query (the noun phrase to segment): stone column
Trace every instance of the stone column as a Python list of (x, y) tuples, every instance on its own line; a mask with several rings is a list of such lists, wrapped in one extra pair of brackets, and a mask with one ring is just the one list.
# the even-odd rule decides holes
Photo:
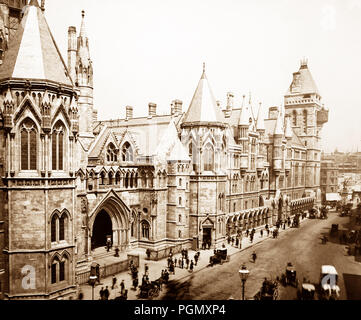
[(11, 148), (10, 159), (10, 171), (12, 174), (15, 170), (15, 163), (16, 159), (15, 154), (15, 147), (14, 145), (15, 133), (11, 133), (10, 136), (10, 144)]

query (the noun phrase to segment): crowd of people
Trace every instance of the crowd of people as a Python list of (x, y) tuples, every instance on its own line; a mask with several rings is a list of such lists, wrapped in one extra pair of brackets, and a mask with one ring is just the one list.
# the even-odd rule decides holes
[(169, 272), (174, 274), (175, 276), (175, 269), (176, 267), (189, 270), (191, 272), (193, 272), (195, 265), (196, 267), (199, 260), (200, 254), (198, 250), (194, 255), (193, 259), (191, 259), (188, 253), (188, 249), (181, 249), (181, 254), (178, 258), (173, 256), (172, 252), (171, 251), (167, 260)]

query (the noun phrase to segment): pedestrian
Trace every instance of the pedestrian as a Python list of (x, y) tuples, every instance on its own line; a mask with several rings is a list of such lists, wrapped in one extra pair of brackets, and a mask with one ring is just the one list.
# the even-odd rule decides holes
[(257, 258), (257, 256), (255, 250), (252, 254), (253, 263), (255, 263)]
[(189, 266), (189, 262), (190, 262), (188, 257), (187, 256), (186, 263), (186, 268), (187, 270)]
[(82, 291), (80, 291), (78, 295), (78, 300), (83, 300), (84, 299), (84, 295)]
[(184, 266), (184, 259), (182, 256), (181, 263), (181, 267), (183, 270)]
[(125, 289), (125, 285), (124, 280), (122, 280), (120, 285), (121, 291), (122, 295)]
[(112, 291), (116, 286), (116, 284), (117, 280), (115, 276), (113, 276), (112, 281)]
[(104, 300), (104, 288), (103, 286), (99, 292), (100, 300)]
[(238, 247), (239, 241), (238, 236), (236, 239), (235, 246)]
[(252, 233), (250, 236), (250, 242), (253, 243), (253, 237), (254, 237)]
[(193, 272), (194, 264), (193, 263), (193, 259), (190, 264), (190, 272)]
[(104, 300), (108, 300), (109, 298), (110, 293), (108, 289), (108, 286), (106, 286), (106, 289), (104, 291)]
[(232, 237), (232, 242), (231, 240), (232, 243), (232, 247), (234, 244), (234, 237)]
[(175, 258), (174, 261), (174, 267), (176, 267), (177, 263), (177, 258)]
[(196, 266), (197, 266), (198, 260), (198, 253), (196, 253), (194, 257), (195, 265)]
[(249, 230), (247, 228), (246, 233), (247, 238), (249, 235)]
[(286, 223), (284, 222), (283, 226), (283, 230), (287, 229), (286, 228)]
[(263, 228), (262, 230), (261, 228), (260, 233), (261, 239), (263, 236)]
[(108, 238), (106, 243), (107, 251), (108, 253), (110, 251), (111, 245), (111, 239)]

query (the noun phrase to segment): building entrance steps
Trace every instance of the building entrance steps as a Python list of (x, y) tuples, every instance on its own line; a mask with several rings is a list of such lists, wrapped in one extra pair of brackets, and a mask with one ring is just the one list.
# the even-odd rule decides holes
[[(139, 288), (136, 292), (132, 290), (132, 280), (130, 270), (115, 275), (117, 282), (117, 286), (112, 291), (112, 276), (101, 280), (101, 284), (95, 287), (94, 299), (98, 300), (100, 298), (99, 291), (107, 286), (110, 292), (110, 299), (120, 296), (120, 289), (119, 285), (123, 279), (126, 287), (124, 288), (128, 290), (128, 300), (138, 300), (137, 294), (139, 293)], [(139, 255), (140, 262), (138, 279), (140, 284), (145, 271), (145, 265), (147, 265), (149, 269), (149, 276), (150, 282), (160, 278), (162, 270), (167, 269), (167, 259), (156, 261), (146, 260), (146, 249), (138, 248), (129, 251), (128, 253)], [(265, 240), (272, 239), (272, 233), (268, 237), (266, 231), (264, 230), (263, 237), (260, 236), (260, 227), (258, 227), (252, 243), (249, 238), (243, 237), (241, 249), (228, 244), (226, 240), (222, 243), (226, 246), (228, 255), (232, 256), (242, 251), (252, 247)], [(209, 266), (209, 259), (214, 253), (214, 248), (207, 250), (200, 250), (200, 257), (197, 266), (194, 266), (193, 274)], [(170, 274), (170, 281), (175, 280), (180, 280), (190, 275), (190, 271), (184, 268), (184, 269), (179, 268), (177, 263), (175, 270), (175, 275)], [(92, 287), (86, 284), (79, 286), (78, 291), (83, 293), (85, 300), (91, 300), (92, 294)], [(188, 253), (190, 260), (194, 259), (195, 251), (193, 250), (188, 250)], [(286, 226), (286, 230), (280, 229), (280, 234), (293, 228)], [(178, 260), (182, 255), (178, 253), (173, 256), (173, 258)], [(308, 218), (300, 220), (301, 225)], [(221, 243), (216, 246), (221, 248), (222, 244)], [(162, 290), (166, 290), (164, 286)]]

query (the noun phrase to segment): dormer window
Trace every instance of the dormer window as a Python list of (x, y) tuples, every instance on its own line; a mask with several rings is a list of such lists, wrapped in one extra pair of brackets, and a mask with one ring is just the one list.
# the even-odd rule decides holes
[(125, 142), (122, 148), (122, 160), (128, 162), (133, 162), (133, 150), (129, 142)]

